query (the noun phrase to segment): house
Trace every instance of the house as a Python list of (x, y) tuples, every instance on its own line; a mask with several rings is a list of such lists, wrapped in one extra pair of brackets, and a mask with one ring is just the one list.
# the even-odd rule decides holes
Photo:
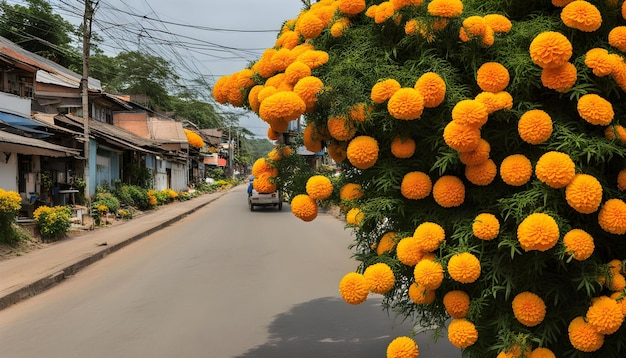
[[(187, 186), (188, 143), (180, 122), (158, 116), (129, 101), (102, 92), (99, 80), (88, 78), (88, 119), (86, 124), (83, 115), (81, 76), (55, 63), (23, 49), (0, 36), (0, 148), (4, 151), (5, 160), (0, 166), (0, 188), (22, 192), (24, 199), (30, 199), (32, 193), (40, 200), (53, 204), (66, 204), (68, 200), (67, 192), (76, 192), (77, 180), (89, 177), (87, 196), (94, 196), (97, 186), (113, 186), (116, 181), (161, 189), (184, 190)], [(135, 117), (144, 118), (145, 133), (139, 133), (126, 123), (126, 119)], [(89, 157), (84, 157), (87, 141)]]

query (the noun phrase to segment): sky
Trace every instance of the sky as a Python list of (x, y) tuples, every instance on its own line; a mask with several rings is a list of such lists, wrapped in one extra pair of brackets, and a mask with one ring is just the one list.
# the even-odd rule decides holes
[[(97, 4), (92, 30), (106, 41), (100, 47), (109, 55), (113, 56), (120, 51), (140, 49), (167, 59), (184, 79), (201, 78), (212, 86), (219, 77), (231, 74), (248, 66), (250, 62), (258, 60), (265, 49), (273, 46), (283, 22), (297, 17), (304, 5), (300, 0), (100, 0), (91, 0)], [(48, 0), (55, 12), (74, 24), (81, 24), (84, 11), (84, 0)], [(266, 137), (268, 125), (254, 114), (231, 106), (220, 106), (220, 110), (240, 112), (240, 126), (245, 127), (259, 137)], [(7, 2), (26, 5), (25, 0), (10, 0)]]

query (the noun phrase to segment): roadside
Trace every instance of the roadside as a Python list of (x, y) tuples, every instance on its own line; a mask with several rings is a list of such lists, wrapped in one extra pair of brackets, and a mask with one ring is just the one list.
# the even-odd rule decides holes
[(77, 233), (73, 233), (61, 240), (49, 243), (43, 243), (36, 240), (5, 253), (5, 259), (0, 261), (0, 298), (0, 310), (27, 298), (38, 294), (56, 285), (85, 267), (130, 244), (176, 222), (177, 221), (209, 204), (234, 188), (203, 194), (189, 200), (171, 203), (146, 212), (130, 220), (122, 221), (116, 221), (111, 225)]

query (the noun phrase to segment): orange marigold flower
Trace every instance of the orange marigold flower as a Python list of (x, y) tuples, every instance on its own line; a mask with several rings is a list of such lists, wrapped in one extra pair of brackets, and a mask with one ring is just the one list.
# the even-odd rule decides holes
[(420, 27), (421, 23), (414, 19), (412, 19), (406, 22), (404, 30), (405, 30), (405, 34), (410, 35), (412, 35), (416, 33), (418, 28)]
[(488, 14), (483, 17), (488, 26), (490, 26), (494, 32), (499, 33), (506, 33), (510, 31), (512, 27), (511, 21), (506, 17), (502, 15), (498, 14)]
[(394, 338), (394, 340), (388, 345), (386, 352), (386, 358), (414, 358), (418, 357), (419, 353), (418, 345), (416, 344), (414, 340), (405, 336)]
[(571, 88), (576, 83), (577, 77), (577, 68), (571, 63), (567, 62), (562, 66), (554, 68), (543, 68), (541, 75), (541, 81), (543, 86), (547, 88), (553, 89), (561, 93), (565, 92)]
[(626, 231), (626, 203), (620, 199), (608, 199), (602, 206), (598, 214), (598, 223), (604, 231), (614, 234), (623, 235)]
[(347, 157), (351, 164), (357, 168), (363, 170), (369, 168), (375, 164), (378, 158), (378, 152), (379, 150), (378, 143), (374, 138), (367, 136), (358, 136), (350, 141), (347, 148)]
[(398, 243), (396, 249), (396, 253), (399, 261), (406, 265), (410, 266), (414, 266), (423, 259), (425, 253), (419, 250), (419, 244), (416, 239), (412, 236), (406, 238), (402, 238)]
[(347, 157), (347, 142), (331, 142), (327, 147), (328, 153), (331, 158), (332, 159), (336, 162), (339, 163), (343, 162)]
[(403, 8), (411, 6), (416, 7), (421, 5), (422, 4), (424, 0), (389, 0), (393, 5), (395, 10), (399, 10)]
[[(496, 357), (497, 358), (521, 358), (522, 356), (522, 351), (521, 347), (517, 344), (511, 344), (506, 350), (500, 351)], [(530, 347), (527, 347), (524, 353), (524, 357), (531, 357), (531, 351)]]
[(599, 350), (602, 346), (604, 342), (604, 336), (596, 331), (593, 326), (586, 322), (584, 318), (580, 316), (578, 316), (571, 321), (568, 327), (568, 335), (570, 342), (575, 349), (584, 352), (593, 352)]
[(462, 163), (466, 165), (478, 165), (488, 160), (490, 155), (491, 147), (489, 143), (485, 139), (481, 138), (478, 145), (474, 150), (466, 152), (462, 152), (459, 154), (459, 158)]
[(475, 327), (473, 323), (463, 318), (459, 319), (453, 319), (448, 327), (448, 338), (451, 344), (458, 348), (464, 349), (474, 344), (478, 339), (478, 332)]
[(331, 195), (333, 190), (333, 186), (329, 178), (322, 175), (316, 175), (311, 177), (307, 180), (306, 187), (306, 192), (312, 199), (317, 200), (323, 200), (327, 198)]
[(259, 107), (260, 107), (260, 103), (262, 103), (265, 99), (274, 94), (278, 92), (276, 87), (272, 86), (263, 86), (263, 88), (258, 92), (257, 97), (259, 103)]
[(405, 198), (414, 200), (418, 200), (426, 198), (431, 193), (432, 187), (432, 182), (429, 176), (425, 173), (419, 171), (415, 171), (406, 174), (403, 178), (401, 184), (401, 193)]
[(538, 347), (531, 352), (530, 356), (534, 358), (556, 358), (556, 356), (550, 349), (543, 347)]
[(317, 217), (318, 209), (317, 204), (314, 199), (305, 194), (299, 194), (292, 199), (291, 206), (292, 213), (297, 217), (305, 222), (309, 222), (313, 220)]
[(517, 237), (521, 247), (525, 251), (535, 250), (542, 251), (548, 250), (556, 245), (560, 234), (558, 225), (554, 219), (550, 215), (543, 213), (533, 213), (526, 217), (519, 225), (517, 229)]
[(359, 304), (365, 301), (369, 293), (367, 282), (363, 275), (355, 272), (352, 272), (345, 275), (341, 280), (339, 284), (339, 291), (344, 301), (350, 304), (355, 305)]
[(305, 64), (299, 61), (295, 61), (288, 66), (285, 71), (285, 80), (290, 84), (294, 85), (301, 79), (306, 77), (311, 76), (311, 69)]
[(618, 189), (623, 191), (626, 190), (626, 169), (622, 169), (618, 174), (617, 179), (617, 185)]
[(443, 79), (435, 72), (427, 72), (420, 76), (413, 87), (423, 96), (424, 102), (424, 107), (429, 108), (433, 108), (438, 106), (444, 101), (446, 92), (446, 85)]
[(603, 192), (601, 183), (593, 176), (586, 174), (576, 174), (570, 183), (566, 187), (565, 195), (567, 204), (579, 213), (588, 214), (596, 212), (602, 201), (602, 194)]
[(412, 88), (402, 88), (393, 93), (393, 94), (389, 99), (387, 106), (388, 110), (392, 117), (403, 120), (412, 120), (420, 117), (424, 109), (424, 99), (420, 92)]
[(545, 68), (559, 67), (567, 63), (572, 55), (573, 48), (572, 45), (564, 35), (560, 33), (551, 31), (547, 31), (539, 34), (533, 40), (530, 45), (530, 53), (532, 61), (540, 67)]
[(380, 104), (386, 101), (397, 91), (401, 89), (401, 85), (397, 80), (393, 79), (387, 79), (382, 81), (377, 82), (372, 88), (371, 93), (371, 98), (374, 103)]
[(453, 120), (459, 124), (475, 128), (479, 128), (487, 122), (488, 116), (487, 107), (480, 101), (468, 99), (470, 100), (460, 100), (453, 108), (451, 114)]
[(611, 103), (597, 94), (585, 94), (579, 98), (577, 105), (577, 109), (580, 116), (586, 121), (591, 124), (604, 126), (610, 124), (614, 117), (613, 107)]
[(352, 121), (359, 122), (363, 122), (366, 120), (366, 116), (371, 112), (371, 108), (369, 108), (366, 104), (362, 103), (358, 103), (350, 107), (349, 114), (349, 116)]
[(212, 93), (214, 98), (218, 103), (222, 104), (226, 104), (228, 100), (228, 93), (227, 89), (228, 87), (228, 83), (230, 80), (230, 76), (221, 76), (216, 82), (213, 87)]
[(262, 193), (271, 193), (276, 191), (276, 185), (273, 181), (274, 177), (268, 172), (264, 172), (256, 176), (253, 182), (253, 187), (257, 192)]
[(435, 290), (440, 287), (441, 283), (443, 282), (444, 272), (442, 265), (432, 260), (421, 260), (415, 265), (414, 272), (415, 282), (423, 287), (428, 290)]
[(477, 257), (467, 251), (462, 253), (453, 255), (448, 262), (448, 272), (453, 280), (462, 283), (473, 283), (478, 279), (481, 273), (481, 267), (480, 262)]
[(367, 267), (362, 275), (365, 277), (369, 290), (374, 293), (380, 294), (384, 294), (389, 291), (393, 287), (395, 283), (395, 279), (394, 274), (392, 270), (387, 264), (383, 263), (377, 263)]
[[(296, 61), (296, 56), (288, 48), (282, 48), (276, 52), (271, 58), (271, 62), (275, 70), (279, 71), (283, 71), (290, 65)], [(273, 85), (272, 83), (267, 85)]]
[(392, 155), (398, 158), (410, 158), (414, 153), (416, 148), (416, 144), (414, 140), (410, 138), (401, 135), (397, 135), (393, 140), (391, 145), (391, 149)]
[(260, 102), (258, 98), (258, 95), (260, 92), (264, 87), (263, 85), (255, 85), (250, 91), (248, 95), (248, 102), (251, 108), (254, 112), (258, 114), (260, 105)]
[(254, 67), (256, 71), (260, 76), (264, 78), (268, 78), (275, 74), (277, 71), (272, 64), (271, 60), (273, 56), (278, 50), (271, 48), (270, 49), (266, 49), (261, 57)]
[(295, 84), (293, 88), (293, 92), (297, 94), (306, 104), (307, 108), (312, 106), (317, 100), (316, 96), (323, 86), (323, 82), (318, 78), (314, 76), (308, 76), (301, 79)]
[(267, 134), (268, 139), (274, 141), (279, 139), (281, 135), (281, 133), (277, 132), (270, 127), (268, 127)]
[(319, 50), (310, 50), (304, 52), (298, 56), (297, 55), (296, 61), (300, 61), (304, 63), (312, 69), (315, 69), (327, 63), (329, 59), (329, 56), (327, 52)]
[(554, 6), (559, 7), (563, 7), (572, 2), (577, 0), (551, 0), (551, 2)]
[(433, 186), (433, 198), (439, 205), (445, 208), (448, 208), (460, 206), (465, 200), (465, 187), (462, 181), (458, 177), (450, 175), (445, 175), (438, 179)]
[(552, 135), (553, 127), (553, 123), (549, 114), (542, 110), (534, 109), (526, 112), (521, 116), (518, 125), (518, 132), (522, 140), (530, 144), (540, 144), (544, 142)]
[(531, 327), (537, 326), (539, 324), (543, 321), (546, 314), (546, 306), (543, 300), (537, 295), (531, 292), (526, 291), (516, 295), (512, 302), (512, 307), (514, 315), (519, 322), (526, 326)]
[(592, 69), (594, 75), (602, 77), (608, 75), (612, 73), (614, 69), (614, 57), (610, 56), (607, 50), (602, 48), (593, 48), (588, 51), (585, 55), (585, 65)]
[(417, 226), (414, 232), (413, 236), (417, 241), (420, 251), (425, 252), (431, 252), (437, 249), (441, 243), (445, 240), (445, 231), (439, 224), (431, 222), (425, 222)]
[(614, 300), (607, 296), (601, 296), (592, 300), (592, 304), (587, 311), (585, 317), (590, 325), (600, 334), (613, 334), (621, 327), (624, 317), (621, 310), (621, 306)]
[(617, 49), (622, 52), (626, 52), (626, 26), (617, 26), (610, 31), (608, 36), (608, 40), (609, 44)]
[(463, 20), (462, 26), (459, 32), (459, 37), (463, 42), (467, 42), (472, 39), (477, 37), (481, 37), (488, 33), (488, 28), (491, 32), (492, 35), (494, 31), (490, 29), (482, 17), (478, 16), (471, 16)]
[(533, 173), (533, 168), (529, 159), (522, 154), (515, 154), (507, 157), (503, 160), (500, 166), (500, 176), (505, 183), (512, 186), (521, 186), (527, 183), (530, 179)]
[(472, 224), (473, 235), (482, 240), (493, 240), (498, 236), (500, 228), (500, 223), (496, 216), (490, 213), (482, 213), (477, 215)]
[(580, 261), (585, 260), (590, 257), (593, 252), (595, 247), (593, 237), (586, 232), (580, 229), (573, 229), (567, 233), (564, 237), (563, 241), (567, 252), (573, 255), (575, 259)]
[(482, 186), (486, 186), (492, 183), (498, 173), (498, 169), (495, 163), (492, 159), (489, 159), (484, 162), (480, 164), (467, 166), (465, 168), (465, 176), (469, 182), (475, 185)]
[(347, 15), (353, 16), (358, 14), (362, 12), (366, 9), (366, 4), (365, 0), (338, 0), (338, 7), (339, 11)]
[(261, 104), (259, 110), (259, 116), (264, 120), (268, 122), (279, 120), (288, 121), (295, 120), (304, 113), (306, 106), (305, 102), (294, 92), (277, 92), (264, 100)]
[(457, 17), (461, 15), (463, 10), (463, 4), (461, 0), (432, 0), (428, 5), (427, 9), (428, 13), (434, 16), (444, 17), (449, 18)]
[(328, 130), (331, 136), (335, 139), (339, 141), (347, 141), (353, 138), (356, 132), (356, 129), (351, 121), (345, 116), (337, 116), (328, 118), (327, 123)]
[(340, 192), (340, 199), (343, 200), (356, 200), (362, 197), (363, 195), (362, 187), (358, 184), (352, 183), (348, 183), (341, 187)]
[(368, 7), (365, 13), (365, 16), (370, 18), (373, 19), (375, 18), (376, 10), (377, 12), (378, 5), (372, 5)]
[(625, 317), (626, 319), (626, 297), (624, 293), (622, 292), (614, 292), (610, 297), (615, 300), (621, 307), (622, 313)]
[(398, 236), (395, 232), (386, 232), (381, 238), (376, 247), (376, 251), (377, 255), (381, 255), (387, 252), (389, 252), (395, 247), (397, 242)]
[(350, 25), (350, 21), (346, 18), (343, 18), (333, 23), (330, 30), (331, 36), (335, 37), (336, 38), (343, 36), (343, 35)]
[(360, 209), (356, 208), (352, 208), (347, 212), (346, 217), (346, 222), (351, 225), (359, 225), (362, 221), (364, 217), (364, 214)]
[(324, 28), (324, 22), (313, 12), (309, 11), (304, 13), (298, 18), (296, 22), (295, 31), (301, 34), (305, 39), (309, 39), (316, 38), (320, 35)]
[(498, 110), (502, 109), (501, 104), (494, 92), (486, 92), (484, 91), (475, 96), (474, 100), (478, 101), (484, 104), (486, 108), (488, 115)]
[(387, 1), (380, 3), (377, 7), (375, 11), (374, 19), (375, 23), (380, 24), (384, 22), (395, 14), (395, 10), (393, 6), (394, 5)]
[(292, 49), (297, 46), (300, 42), (300, 37), (297, 32), (290, 30), (282, 32), (278, 39), (277, 39), (275, 43), (275, 47), (279, 47), (283, 48)]
[(497, 62), (487, 62), (480, 66), (480, 67), (477, 71), (477, 84), (483, 91), (494, 92), (498, 92), (504, 90), (508, 86), (510, 79), (508, 70), (501, 64)]
[(251, 174), (256, 177), (258, 177), (261, 173), (268, 172), (274, 175), (274, 176), (277, 175), (277, 169), (275, 169), (264, 157), (260, 157), (262, 158), (259, 158), (254, 162), (251, 170)]
[(572, 181), (575, 175), (575, 164), (569, 155), (561, 152), (551, 151), (542, 155), (537, 162), (535, 168), (535, 174), (538, 179), (549, 186), (555, 189), (559, 189), (564, 187)]
[(319, 134), (316, 132), (316, 128), (314, 122), (312, 122), (305, 127), (303, 134), (303, 139), (304, 145), (306, 149), (312, 152), (320, 152), (322, 149), (322, 143), (319, 138)]
[(457, 290), (446, 292), (443, 298), (443, 303), (447, 313), (453, 318), (457, 319), (464, 318), (468, 314), (470, 306), (470, 297), (465, 291)]
[(618, 124), (613, 124), (615, 125), (611, 125), (607, 126), (604, 132), (606, 138), (610, 140), (613, 140), (617, 138), (621, 143), (626, 143), (626, 130), (623, 126)]
[(577, 0), (566, 5), (561, 12), (561, 19), (566, 26), (586, 32), (592, 32), (598, 30), (602, 23), (602, 17), (600, 12), (596, 6), (584, 0)]
[(508, 110), (512, 109), (513, 103), (513, 99), (510, 93), (506, 91), (499, 91), (501, 92), (494, 93), (495, 99), (495, 103), (498, 109), (504, 109)]
[(480, 142), (480, 129), (472, 126), (462, 124), (453, 120), (448, 123), (444, 129), (443, 135), (445, 143), (450, 147), (455, 150), (462, 153), (472, 151), (477, 148)]
[(611, 291), (617, 291), (622, 292), (626, 286), (626, 277), (624, 277), (624, 275), (617, 273), (618, 274), (614, 274), (607, 280), (606, 285)]
[(417, 283), (412, 283), (409, 287), (408, 293), (409, 297), (414, 303), (419, 304), (430, 304), (434, 302), (435, 298), (435, 290), (428, 290), (421, 285)]

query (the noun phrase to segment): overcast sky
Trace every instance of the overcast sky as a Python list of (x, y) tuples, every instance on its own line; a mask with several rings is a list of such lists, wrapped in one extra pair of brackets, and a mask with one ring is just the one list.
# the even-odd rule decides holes
[[(278, 32), (284, 21), (295, 18), (303, 8), (302, 0), (95, 0), (91, 0), (98, 5), (95, 12), (93, 31), (105, 39), (105, 43), (101, 48), (113, 56), (121, 50), (144, 50), (169, 60), (181, 76), (190, 79), (201, 77), (207, 82), (212, 84), (220, 77), (243, 69), (252, 61), (257, 60), (265, 49), (273, 46)], [(54, 11), (73, 23), (81, 23), (84, 11), (84, 0), (47, 0), (53, 5)], [(266, 137), (268, 125), (252, 113), (240, 118), (240, 125), (247, 128), (259, 136)], [(7, 2), (25, 5), (25, 0), (10, 0)], [(233, 107), (227, 107), (238, 112), (243, 112)]]

